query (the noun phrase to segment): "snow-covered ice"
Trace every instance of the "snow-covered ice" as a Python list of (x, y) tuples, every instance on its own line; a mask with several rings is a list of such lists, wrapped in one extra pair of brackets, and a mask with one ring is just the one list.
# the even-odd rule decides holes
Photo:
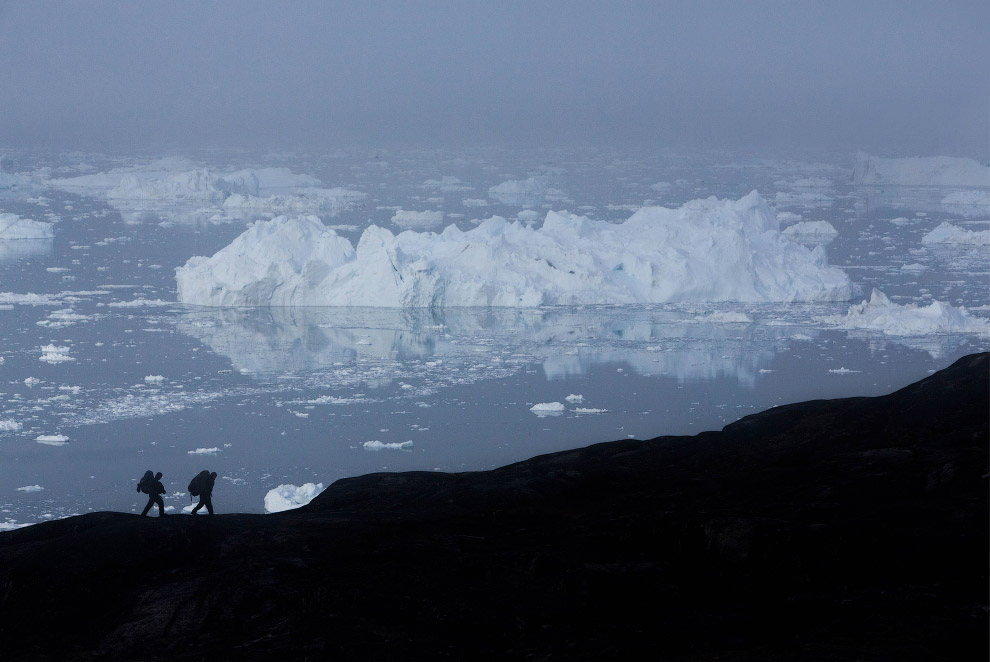
[(921, 336), (933, 334), (958, 333), (990, 333), (990, 321), (970, 315), (965, 308), (956, 308), (946, 303), (937, 301), (923, 308), (913, 304), (901, 305), (893, 303), (881, 291), (874, 289), (869, 300), (851, 306), (845, 316), (833, 316), (822, 318), (824, 322), (830, 323), (841, 329), (863, 329), (882, 332), (887, 335), (898, 336)]
[(530, 411), (539, 416), (556, 415), (564, 412), (566, 409), (565, 405), (559, 402), (549, 402), (545, 403), (537, 403), (530, 407)]
[(39, 492), (45, 489), (41, 486), (36, 484), (32, 485), (24, 486), (16, 488), (17, 491), (26, 492)]
[(940, 225), (922, 237), (922, 244), (961, 244), (985, 246), (990, 244), (990, 229), (979, 231), (972, 231), (964, 229), (947, 222), (942, 222)]
[(276, 513), (298, 508), (307, 504), (324, 490), (323, 483), (306, 483), (301, 486), (290, 484), (283, 484), (269, 491), (264, 498), (264, 509), (266, 513)]
[(505, 181), (498, 185), (489, 188), (488, 194), (490, 198), (502, 204), (527, 206), (542, 202), (546, 197), (549, 187), (549, 180), (545, 177), (531, 177), (525, 180), (511, 180)]
[(58, 346), (51, 344), (40, 347), (41, 355), (38, 360), (46, 363), (55, 364), (72, 361), (75, 361), (75, 358), (69, 355), (70, 347), (64, 346)]
[(406, 231), (397, 235), (374, 225), (364, 231), (355, 250), (349, 241), (324, 226), (317, 217), (280, 218), (255, 223), (229, 245), (210, 258), (195, 256), (175, 271), (180, 302), (211, 306), (285, 306), (289, 305), (413, 307), (499, 306), (530, 307), (545, 305), (659, 303), (686, 301), (778, 302), (844, 300), (852, 296), (852, 285), (846, 273), (828, 266), (823, 249), (810, 250), (784, 237), (772, 210), (755, 191), (735, 202), (711, 198), (690, 202), (677, 209), (656, 207), (642, 208), (622, 224), (615, 224), (566, 213), (549, 212), (540, 230), (494, 216), (468, 232), (451, 225), (440, 234)]
[(405, 227), (418, 228), (428, 228), (436, 226), (443, 222), (444, 216), (442, 212), (436, 211), (415, 211), (399, 209), (395, 212), (391, 218), (392, 223)]
[(19, 431), (23, 428), (23, 424), (17, 421), (8, 419), (0, 419), (0, 432), (15, 432)]
[(838, 232), (832, 224), (826, 221), (806, 221), (797, 223), (784, 229), (782, 234), (799, 242), (819, 242), (826, 243), (831, 241), (838, 236)]
[(202, 447), (187, 451), (187, 454), (194, 455), (215, 455), (220, 452), (220, 447)]

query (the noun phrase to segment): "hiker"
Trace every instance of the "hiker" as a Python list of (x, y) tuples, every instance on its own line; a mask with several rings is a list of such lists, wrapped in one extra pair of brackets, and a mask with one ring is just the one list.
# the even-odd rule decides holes
[(214, 511), (212, 501), (212, 493), (217, 476), (217, 472), (209, 472), (205, 469), (194, 477), (189, 486), (189, 491), (191, 496), (199, 496), (199, 502), (191, 511), (190, 515), (196, 515), (197, 511), (205, 505), (210, 516), (214, 515)]
[(147, 515), (153, 504), (157, 504), (159, 511), (159, 517), (165, 516), (164, 505), (161, 495), (167, 492), (160, 480), (163, 474), (159, 472), (153, 476), (150, 470), (147, 470), (137, 486), (137, 491), (148, 494), (149, 499), (141, 514), (142, 517)]

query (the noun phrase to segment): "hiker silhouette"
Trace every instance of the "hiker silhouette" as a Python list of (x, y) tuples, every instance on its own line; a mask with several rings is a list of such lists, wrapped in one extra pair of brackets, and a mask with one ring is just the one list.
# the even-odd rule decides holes
[(157, 504), (159, 511), (159, 517), (165, 516), (164, 505), (161, 495), (167, 492), (161, 482), (162, 474), (163, 473), (159, 472), (153, 476), (150, 470), (147, 470), (137, 486), (137, 491), (146, 493), (150, 497), (140, 516), (146, 516), (153, 505)]
[(212, 501), (212, 494), (217, 476), (217, 472), (209, 472), (205, 470), (196, 475), (192, 480), (189, 486), (189, 491), (191, 496), (199, 496), (199, 502), (192, 510), (190, 514), (195, 515), (204, 505), (210, 516), (214, 515), (214, 511)]

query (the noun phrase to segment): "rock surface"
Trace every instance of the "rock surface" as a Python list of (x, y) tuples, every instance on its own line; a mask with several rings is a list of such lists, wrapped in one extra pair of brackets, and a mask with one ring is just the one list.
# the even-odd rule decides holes
[(564, 660), (862, 660), (987, 659), (988, 417), (990, 354), (963, 357), (950, 367), (888, 396), (799, 403), (775, 408), (698, 436), (619, 441), (543, 456), (487, 472), (375, 474), (338, 481), (303, 508), (273, 515), (145, 518), (119, 513), (92, 513), (0, 534), (0, 640), (5, 660), (119, 659)]

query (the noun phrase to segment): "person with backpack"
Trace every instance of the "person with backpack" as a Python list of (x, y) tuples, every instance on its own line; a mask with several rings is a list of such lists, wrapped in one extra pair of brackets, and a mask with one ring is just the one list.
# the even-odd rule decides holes
[(165, 517), (164, 503), (161, 495), (167, 492), (161, 482), (162, 475), (161, 471), (154, 475), (148, 470), (139, 482), (137, 487), (137, 491), (142, 492), (148, 495), (149, 499), (141, 514), (142, 517), (147, 515), (152, 506), (157, 504), (159, 511), (159, 517)]
[(205, 505), (210, 516), (214, 515), (214, 511), (212, 501), (212, 494), (217, 476), (216, 472), (210, 472), (207, 470), (203, 470), (193, 478), (189, 485), (189, 492), (191, 496), (199, 496), (199, 502), (192, 510), (190, 514), (195, 515)]

